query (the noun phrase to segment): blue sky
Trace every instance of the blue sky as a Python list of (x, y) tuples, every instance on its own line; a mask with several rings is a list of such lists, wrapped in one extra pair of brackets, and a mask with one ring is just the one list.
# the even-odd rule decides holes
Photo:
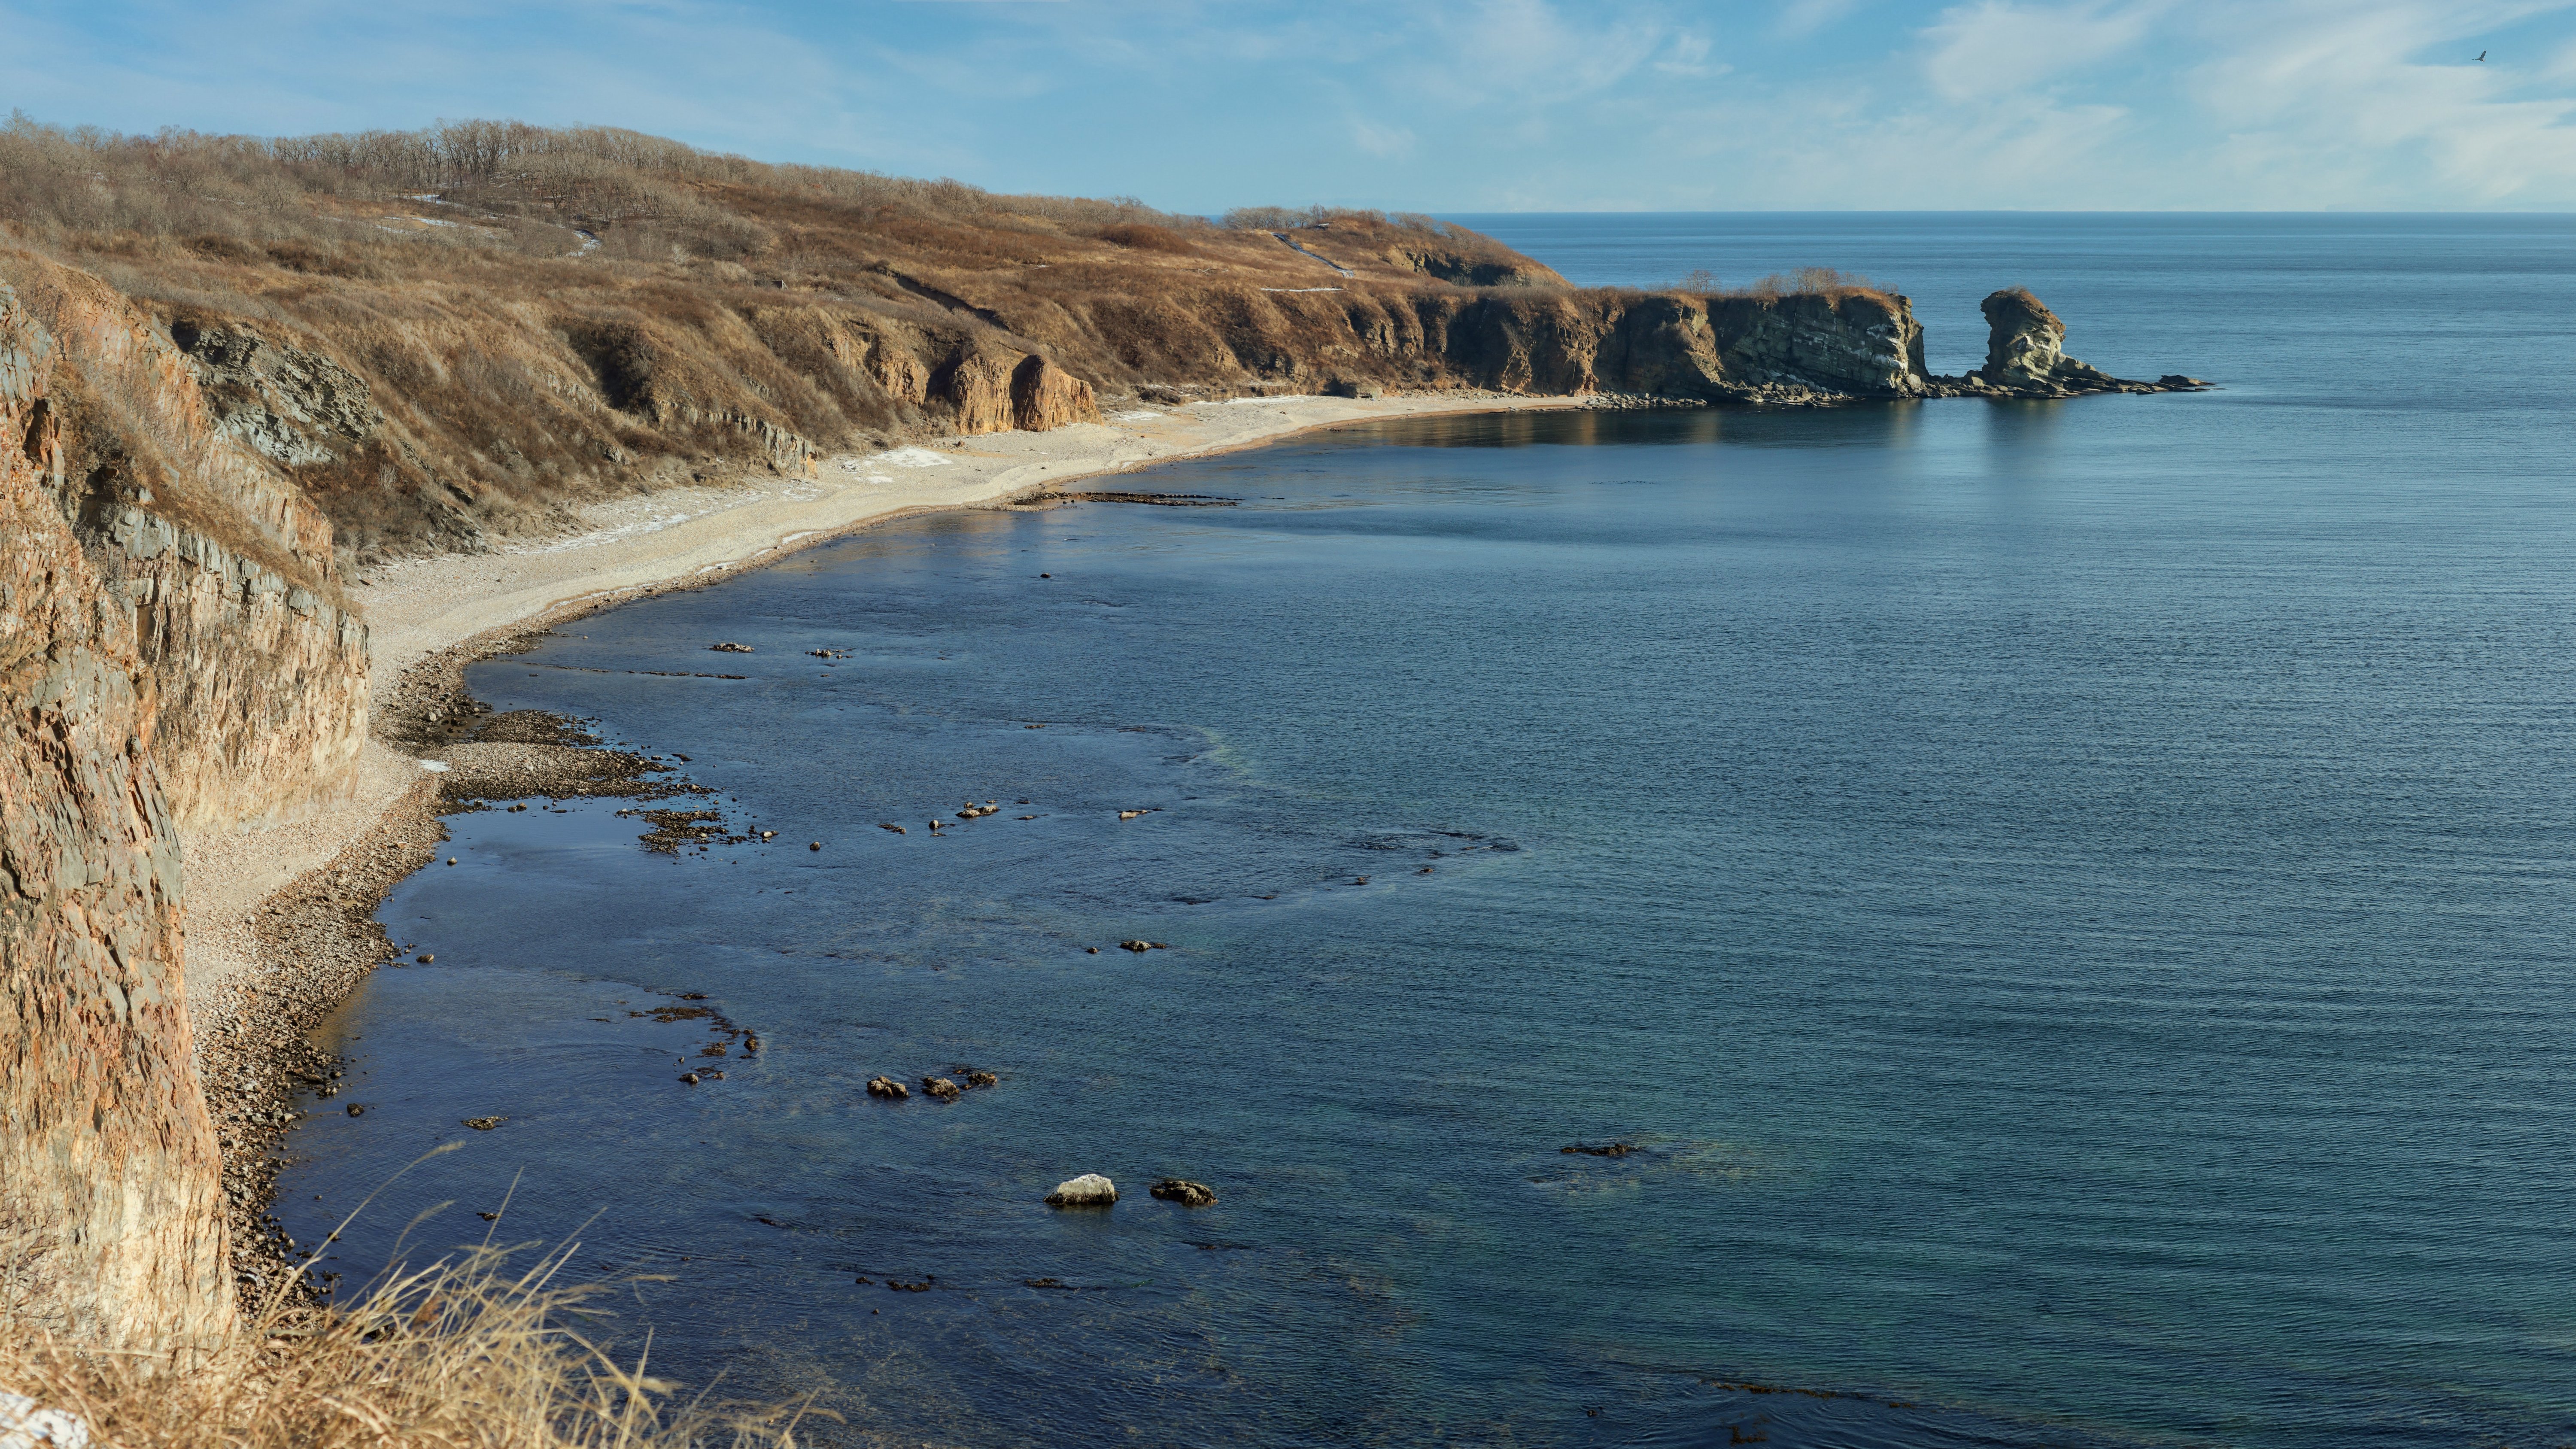
[(0, 103), (59, 124), (275, 133), (405, 127), (470, 116), (621, 125), (759, 157), (954, 177), (993, 189), (1132, 196), (1174, 211), (1317, 202), (1435, 211), (1635, 209), (2576, 209), (2576, 2), (1982, 0), (1950, 6), (1845, 0), (1685, 3), (1681, 0), (1421, 0), (1408, 4), (1249, 0), (443, 0), (0, 0), (0, 33), (12, 37)]

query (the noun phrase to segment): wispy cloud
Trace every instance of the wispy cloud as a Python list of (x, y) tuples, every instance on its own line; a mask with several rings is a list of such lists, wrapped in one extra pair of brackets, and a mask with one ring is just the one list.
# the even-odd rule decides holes
[(417, 125), (442, 115), (621, 124), (749, 154), (963, 178), (1008, 189), (1134, 193), (1177, 208), (1320, 201), (1407, 207), (2576, 207), (2576, 0), (1965, 0), (1928, 13), (1890, 0), (1304, 0), (841, 0), (206, 0), (0, 0), (0, 32), (11, 36), (12, 103), (59, 122), (270, 132)]

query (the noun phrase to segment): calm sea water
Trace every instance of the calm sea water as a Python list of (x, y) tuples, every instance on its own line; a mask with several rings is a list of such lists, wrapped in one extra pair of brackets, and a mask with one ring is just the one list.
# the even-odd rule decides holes
[[(2197, 396), (1435, 421), (1361, 428), (1144, 475), (1138, 485), (1242, 498), (1236, 510), (1098, 506), (914, 520), (708, 590), (625, 607), (471, 678), (495, 707), (565, 710), (685, 768), (773, 842), (654, 857), (611, 803), (453, 817), (456, 858), (404, 886), (383, 915), (438, 964), (379, 973), (330, 1029), (369, 1113), (304, 1126), (280, 1210), (307, 1240), (429, 1145), (466, 1142), (405, 1176), (330, 1265), (357, 1276), (388, 1258), (416, 1206), (454, 1199), (406, 1251), (478, 1238), (506, 1192), (505, 1241), (580, 1239), (583, 1271), (668, 1275), (622, 1295), (622, 1333), (682, 1378), (753, 1396), (831, 1384), (829, 1443), (2545, 1445), (2576, 1439), (2576, 952), (2576, 631), (2569, 604), (2576, 223), (2554, 218), (1700, 217), (1470, 218), (1585, 283), (1837, 265), (1913, 294), (1941, 371), (1979, 360), (1983, 293), (2027, 283), (2071, 321), (2070, 351), (2130, 376), (2187, 370), (2227, 389)], [(718, 1082), (681, 1086), (708, 1024), (637, 1016), (693, 992), (769, 1045)], [(870, 1101), (863, 1082), (966, 1066), (1003, 1079), (955, 1103)], [(1128, 1193), (1111, 1212), (1051, 1212), (1042, 1194), (1089, 1170)], [(1195, 1212), (1144, 1197), (1163, 1174), (1209, 1182), (1223, 1201)], [(988, 799), (1002, 812), (933, 838), (922, 823)]]

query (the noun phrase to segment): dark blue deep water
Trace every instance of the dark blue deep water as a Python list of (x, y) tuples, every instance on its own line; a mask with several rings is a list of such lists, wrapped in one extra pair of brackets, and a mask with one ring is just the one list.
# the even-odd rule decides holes
[[(454, 855), (389, 901), (384, 919), (438, 963), (379, 973), (332, 1027), (368, 1113), (304, 1126), (280, 1210), (307, 1240), (428, 1145), (467, 1140), (402, 1180), (330, 1265), (363, 1277), (422, 1203), (455, 1199), (411, 1249), (473, 1239), (515, 1180), (505, 1239), (580, 1239), (583, 1272), (669, 1275), (622, 1295), (622, 1335), (688, 1382), (755, 1396), (826, 1384), (847, 1444), (2546, 1445), (2576, 1439), (2576, 627), (2568, 586), (2576, 545), (2576, 223), (2554, 218), (2012, 217), (1478, 218), (1584, 283), (1839, 265), (1913, 294), (1945, 372), (1979, 360), (1983, 293), (2027, 283), (2070, 320), (2072, 353), (2129, 376), (2185, 370), (2225, 385), (2211, 395), (1429, 421), (1354, 429), (1142, 475), (1136, 485), (1243, 498), (1236, 510), (1101, 505), (917, 519), (713, 588), (624, 607), (471, 677), (495, 708), (564, 710), (684, 768), (774, 843), (651, 856), (614, 802), (452, 817)], [(690, 992), (769, 1045), (696, 1089), (674, 1081), (708, 1026), (636, 1016)], [(871, 1101), (862, 1084), (966, 1065), (1002, 1078), (956, 1103)], [(1086, 1170), (1127, 1192), (1110, 1212), (1052, 1212), (1041, 1195)], [(1222, 1202), (1194, 1212), (1143, 1195), (1164, 1174), (1211, 1183)], [(989, 798), (1003, 810), (934, 838), (922, 822)]]

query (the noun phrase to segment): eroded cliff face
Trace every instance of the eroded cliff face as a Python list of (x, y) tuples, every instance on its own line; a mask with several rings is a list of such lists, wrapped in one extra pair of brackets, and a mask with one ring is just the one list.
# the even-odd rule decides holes
[(0, 1309), (50, 1325), (80, 1343), (152, 1350), (206, 1339), (228, 1326), (234, 1309), (225, 1261), (218, 1147), (194, 1074), (181, 968), (179, 851), (153, 757), (156, 704), (129, 610), (91, 564), (62, 509), (61, 350), (12, 289), (0, 283)]
[(17, 253), (0, 257), (29, 321), (53, 337), (52, 384), (41, 427), (60, 462), (49, 490), (107, 598), (128, 612), (152, 714), (154, 753), (174, 821), (183, 828), (217, 827), (300, 810), (345, 790), (364, 738), (368, 695), (366, 628), (340, 600), (331, 522), (273, 461), (318, 446), (313, 437), (365, 433), (376, 415), (362, 383), (319, 356), (266, 347), (254, 334), (181, 331), (212, 364), (185, 352), (124, 298), (90, 276)]
[(1608, 292), (1492, 292), (1447, 309), (1435, 293), (1411, 319), (1370, 320), (1356, 331), (1379, 342), (1369, 363), (1352, 370), (1400, 386), (1409, 370), (1505, 391), (1555, 396), (1610, 391), (1707, 401), (1803, 402), (1924, 396), (1921, 332), (1906, 298), (1867, 292), (1762, 298)]

